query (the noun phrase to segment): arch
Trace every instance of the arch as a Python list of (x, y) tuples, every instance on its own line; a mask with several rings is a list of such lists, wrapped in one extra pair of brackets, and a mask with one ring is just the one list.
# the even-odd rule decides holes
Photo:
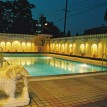
[(12, 51), (15, 52), (20, 52), (21, 50), (21, 45), (19, 41), (14, 41), (12, 44)]
[(85, 55), (85, 46), (86, 45), (82, 44), (80, 46), (80, 55), (83, 56)]
[(98, 48), (97, 44), (93, 44), (91, 47), (91, 57), (95, 57), (96, 59), (98, 51), (97, 46)]
[(22, 52), (26, 52), (26, 43), (23, 42), (22, 45)]
[(11, 44), (12, 43), (8, 42), (6, 44), (6, 52), (11, 52)]
[(0, 44), (2, 49), (3, 49), (3, 52), (5, 52), (5, 44), (6, 46), (5, 42), (1, 42)]
[(32, 50), (31, 43), (28, 42), (27, 45), (26, 50), (27, 48), (27, 52), (31, 52), (32, 51), (31, 48)]

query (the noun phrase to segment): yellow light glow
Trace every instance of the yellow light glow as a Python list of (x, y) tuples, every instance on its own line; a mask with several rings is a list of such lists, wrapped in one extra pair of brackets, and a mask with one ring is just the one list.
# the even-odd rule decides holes
[(93, 57), (97, 57), (97, 44), (93, 44), (91, 48), (92, 55)]
[(24, 41), (22, 44), (23, 45), (25, 45)]
[(6, 42), (1, 42), (1, 45), (4, 45), (5, 43)]
[(31, 46), (31, 43), (27, 43), (28, 46)]
[(92, 46), (93, 48), (97, 48), (97, 44), (93, 44)]
[(71, 49), (72, 45), (72, 44), (70, 44), (69, 46)]
[(81, 51), (85, 50), (85, 45), (83, 44), (80, 45), (80, 49)]

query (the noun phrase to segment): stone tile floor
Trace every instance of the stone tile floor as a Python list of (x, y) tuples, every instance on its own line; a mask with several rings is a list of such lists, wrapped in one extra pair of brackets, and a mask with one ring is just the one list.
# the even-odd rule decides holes
[[(64, 79), (53, 80), (41, 81), (30, 81), (29, 84), (29, 91), (31, 100), (29, 105), (23, 107), (105, 107), (103, 106), (107, 105), (107, 75), (98, 75), (96, 76), (80, 77), (76, 78)], [(23, 86), (21, 82), (19, 85), (18, 83), (18, 88), (22, 87)]]

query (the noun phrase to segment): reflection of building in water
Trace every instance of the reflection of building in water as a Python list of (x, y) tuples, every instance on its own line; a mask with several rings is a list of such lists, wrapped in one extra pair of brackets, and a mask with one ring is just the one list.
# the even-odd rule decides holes
[(6, 60), (10, 63), (8, 64), (15, 65), (13, 64), (20, 65), (29, 65), (34, 63), (35, 61), (34, 57), (12, 57), (14, 58), (10, 57), (12, 58), (6, 58)]
[(95, 72), (100, 70), (97, 70), (97, 68), (93, 66), (89, 67), (89, 65), (85, 64), (80, 64), (79, 67), (79, 73), (91, 72)]
[(50, 65), (54, 67), (55, 67), (66, 70), (73, 72), (74, 72), (74, 64), (70, 62), (62, 60), (56, 59), (51, 59), (50, 61)]
[(74, 64), (73, 63), (69, 63), (68, 66), (68, 70), (74, 72)]

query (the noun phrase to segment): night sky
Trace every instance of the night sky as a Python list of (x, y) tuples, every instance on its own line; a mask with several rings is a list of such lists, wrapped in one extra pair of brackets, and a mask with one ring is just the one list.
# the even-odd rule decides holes
[[(72, 35), (74, 35), (78, 32), (80, 34), (81, 34), (85, 31), (84, 30), (90, 29), (95, 27), (99, 27), (103, 25), (107, 25), (107, 22), (104, 21), (104, 17), (105, 11), (107, 8), (107, 0), (68, 0), (68, 9), (69, 11), (67, 15), (67, 24), (66, 33), (69, 29), (70, 30)], [(64, 14), (65, 14), (64, 12), (66, 0), (27, 0), (31, 3), (35, 4), (36, 8), (34, 9), (32, 9), (33, 19), (38, 19), (40, 16), (40, 14), (44, 14), (49, 22), (55, 22), (53, 23), (61, 29), (61, 31), (64, 31)], [(8, 0), (4, 0), (2, 1), (6, 1)]]
[[(73, 35), (74, 35), (78, 32), (80, 34), (82, 34), (84, 30), (92, 28), (97, 27), (104, 25), (106, 25), (106, 21), (105, 23), (104, 18), (105, 11), (107, 7), (107, 0), (68, 0), (68, 10), (69, 10), (67, 18), (67, 27), (66, 31), (70, 30), (72, 34)], [(47, 21), (54, 22), (54, 24), (60, 28), (63, 32), (64, 18), (64, 14), (65, 4), (66, 0), (29, 0), (29, 2), (35, 4), (36, 6), (36, 8), (32, 10), (33, 16), (34, 19), (38, 19), (40, 15), (40, 14), (44, 14), (47, 18)]]

